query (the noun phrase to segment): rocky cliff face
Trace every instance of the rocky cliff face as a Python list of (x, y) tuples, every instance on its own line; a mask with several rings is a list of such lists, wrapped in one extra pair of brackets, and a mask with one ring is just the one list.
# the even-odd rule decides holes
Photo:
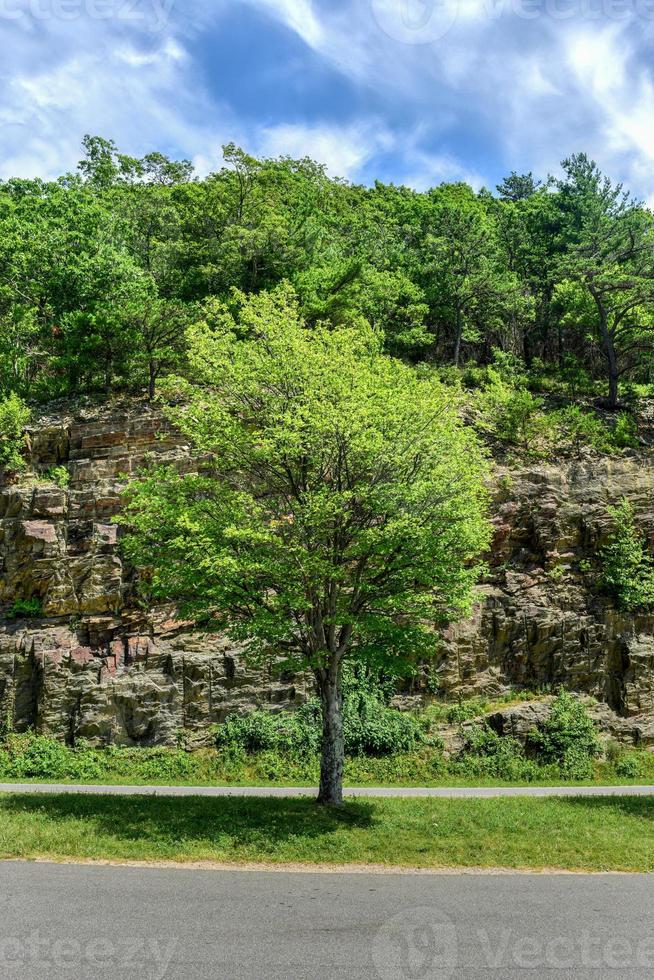
[[(207, 738), (207, 727), (233, 712), (258, 705), (278, 709), (299, 703), (306, 696), (306, 679), (249, 669), (235, 646), (216, 634), (192, 632), (165, 609), (142, 611), (136, 600), (133, 576), (124, 566), (117, 548), (118, 527), (110, 521), (119, 510), (126, 475), (139, 471), (153, 456), (182, 470), (193, 467), (187, 446), (148, 405), (133, 403), (41, 418), (30, 433), (32, 464), (39, 477), (30, 483), (0, 487), (0, 604), (5, 613), (0, 630), (0, 721), (21, 730), (31, 727), (72, 741), (84, 737), (98, 743), (135, 744), (175, 744), (182, 730)], [(43, 617), (9, 621), (8, 613), (15, 600), (39, 599)], [(48, 482), (48, 470), (63, 465), (70, 475), (66, 489)]]
[[(306, 679), (247, 668), (238, 648), (215, 634), (198, 633), (175, 621), (171, 610), (140, 610), (132, 572), (124, 567), (117, 546), (118, 527), (110, 520), (119, 510), (125, 476), (134, 473), (153, 455), (184, 470), (194, 467), (188, 448), (149, 405), (134, 402), (56, 413), (38, 420), (31, 433), (32, 466), (39, 478), (0, 488), (0, 608), (6, 613), (0, 627), (0, 721), (22, 729), (32, 727), (73, 741), (81, 736), (99, 743), (174, 744), (182, 729), (204, 738), (209, 724), (223, 719), (228, 713), (258, 705), (277, 709), (298, 704), (307, 694)], [(513, 684), (533, 688), (560, 684), (595, 696), (623, 720), (617, 726), (629, 741), (639, 741), (654, 719), (654, 616), (621, 615), (593, 589), (592, 558), (610, 529), (606, 507), (624, 497), (632, 501), (645, 533), (654, 541), (654, 459), (644, 453), (625, 452), (614, 459), (589, 456), (569, 463), (497, 472), (496, 531), (487, 578), (480, 588), (473, 618), (448, 630), (434, 668), (440, 691), (451, 693), (497, 692)], [(39, 599), (43, 617), (10, 620), (7, 615), (15, 600)], [(66, 489), (48, 481), (48, 469), (64, 465), (70, 476)]]
[(499, 473), (494, 523), (496, 530), (487, 582), (479, 588), (475, 616), (447, 631), (439, 666), (442, 688), (469, 694), (483, 689), (493, 693), (511, 684), (531, 688), (562, 685), (572, 690), (591, 694), (620, 717), (631, 719), (630, 725), (616, 724), (616, 734), (631, 733), (626, 739), (638, 742), (640, 729), (649, 731), (654, 713), (654, 615), (622, 615), (597, 589), (597, 553), (612, 528), (606, 508), (626, 497), (634, 506), (642, 531), (654, 543), (654, 460), (649, 454), (626, 451), (614, 459), (592, 456), (554, 466), (541, 466)]

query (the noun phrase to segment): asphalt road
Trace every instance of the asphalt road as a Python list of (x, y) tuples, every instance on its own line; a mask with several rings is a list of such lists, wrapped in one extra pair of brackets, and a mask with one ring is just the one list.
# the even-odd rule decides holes
[[(654, 786), (649, 785), (595, 786), (566, 786), (481, 787), (367, 787), (345, 788), (344, 795), (350, 797), (391, 797), (482, 798), (527, 796), (532, 797), (571, 796), (654, 796)], [(266, 786), (258, 787), (224, 786), (195, 787), (191, 786), (151, 786), (67, 784), (29, 782), (25, 783), (0, 783), (0, 793), (76, 793), (98, 795), (206, 796), (211, 797), (235, 796), (247, 797), (282, 797), (315, 796), (318, 788)]]
[(209, 871), (0, 862), (0, 977), (4, 980), (109, 980), (133, 978), (140, 980), (217, 980), (338, 980), (422, 980), (464, 978), (645, 978), (654, 972), (654, 875), (428, 875), (330, 874), (240, 871)]

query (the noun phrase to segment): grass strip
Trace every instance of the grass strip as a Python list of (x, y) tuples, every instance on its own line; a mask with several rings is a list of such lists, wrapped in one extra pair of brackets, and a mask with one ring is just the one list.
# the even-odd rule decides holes
[(207, 861), (344, 864), (381, 864), (420, 867), (492, 867), (602, 871), (654, 871), (654, 797), (455, 800), (420, 799), (354, 800), (337, 810), (324, 810), (307, 799), (169, 798), (19, 794), (0, 796), (0, 855), (6, 858)]

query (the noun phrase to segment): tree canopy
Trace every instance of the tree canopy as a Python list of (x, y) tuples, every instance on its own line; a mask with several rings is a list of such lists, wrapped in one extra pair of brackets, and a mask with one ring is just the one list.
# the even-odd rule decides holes
[(131, 530), (125, 546), (135, 564), (150, 568), (150, 596), (178, 601), (196, 617), (207, 617), (257, 656), (279, 650), (292, 666), (312, 669), (322, 696), (325, 731), (321, 798), (338, 803), (342, 773), (341, 669), (346, 658), (398, 673), (436, 649), (435, 623), (456, 618), (468, 608), (479, 556), (490, 538), (485, 514), (484, 459), (473, 433), (461, 422), (453, 394), (435, 379), (383, 354), (381, 337), (368, 327), (306, 325), (288, 286), (253, 297), (235, 296), (234, 309), (215, 303), (208, 318), (191, 329), (189, 339), (189, 381), (168, 382), (173, 403), (166, 411), (206, 460), (195, 476), (158, 469), (132, 487), (126, 518)]
[(153, 390), (166, 372), (179, 370), (187, 353), (183, 326), (197, 317), (197, 306), (212, 298), (228, 303), (232, 288), (254, 295), (288, 282), (294, 287), (305, 322), (335, 326), (365, 322), (382, 336), (386, 351), (413, 363), (489, 363), (494, 348), (557, 368), (573, 357), (592, 378), (604, 379), (609, 404), (617, 404), (621, 380), (649, 381), (652, 364), (652, 300), (654, 296), (654, 229), (652, 213), (609, 181), (583, 153), (564, 161), (559, 179), (512, 172), (493, 192), (447, 183), (423, 192), (380, 183), (368, 188), (329, 178), (321, 165), (308, 159), (255, 159), (234, 145), (225, 146), (223, 166), (200, 180), (187, 160), (174, 161), (155, 151), (139, 159), (122, 154), (111, 140), (86, 136), (79, 170), (54, 181), (11, 179), (0, 183), (0, 395), (13, 391), (32, 400), (128, 388)]

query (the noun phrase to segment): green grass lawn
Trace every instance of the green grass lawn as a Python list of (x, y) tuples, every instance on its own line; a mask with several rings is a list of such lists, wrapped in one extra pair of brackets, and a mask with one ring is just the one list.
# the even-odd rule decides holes
[(249, 862), (363, 863), (425, 867), (462, 866), (609, 871), (654, 871), (654, 798), (598, 798), (465, 800), (401, 799), (349, 801), (339, 810), (324, 810), (308, 799), (169, 798), (49, 795), (0, 795), (0, 856), (7, 858), (150, 860)]

